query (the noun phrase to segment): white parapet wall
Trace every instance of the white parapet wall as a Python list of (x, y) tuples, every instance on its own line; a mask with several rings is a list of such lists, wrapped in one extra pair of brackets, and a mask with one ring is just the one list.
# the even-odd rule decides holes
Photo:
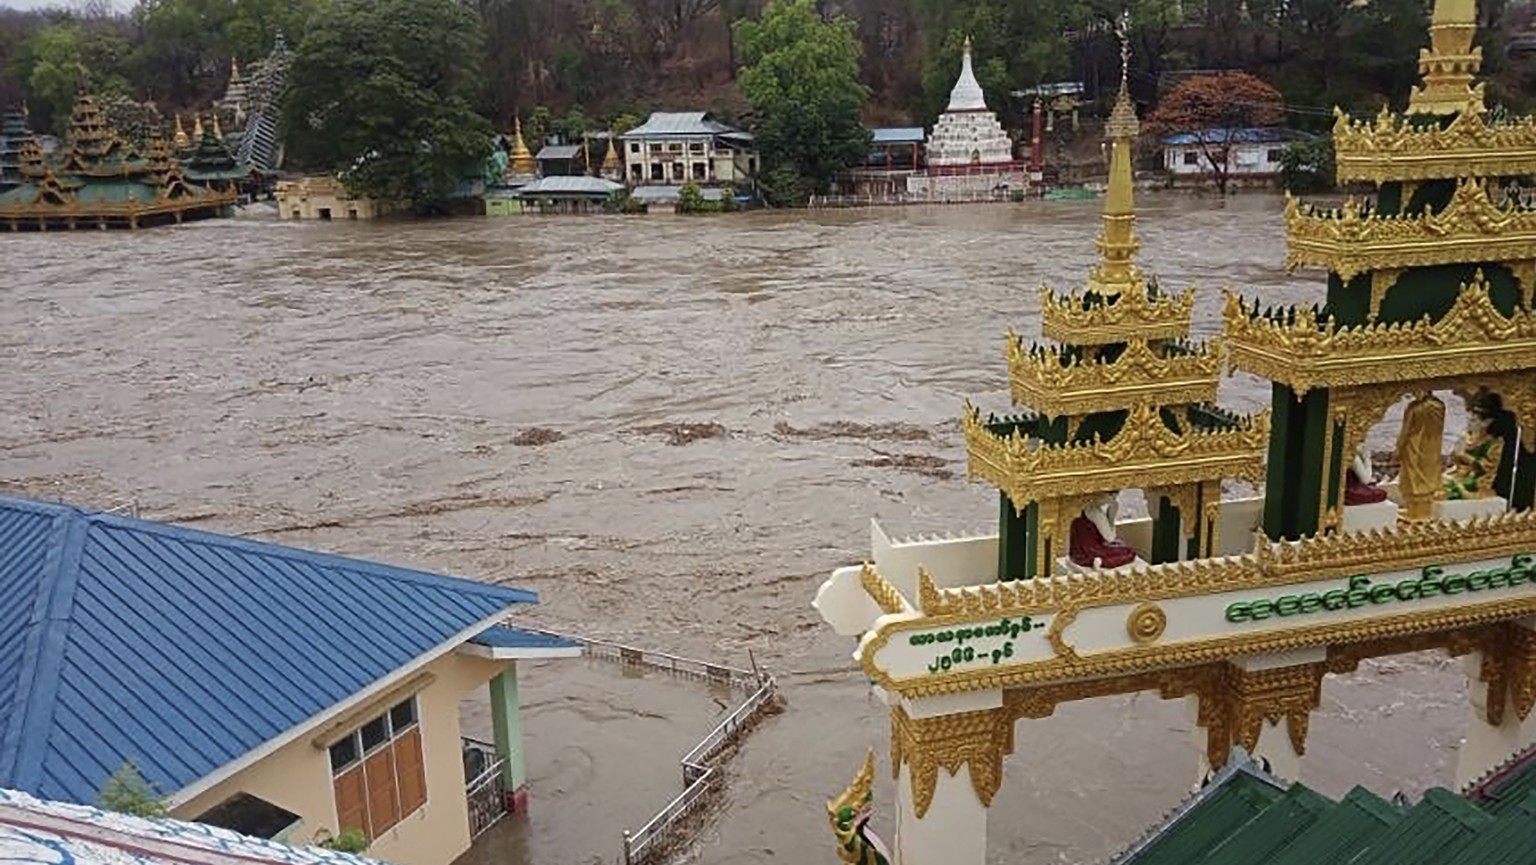
[(917, 596), (919, 566), (926, 569), (940, 588), (986, 584), (997, 581), (998, 535), (977, 533), (927, 535), (891, 539), (876, 520), (871, 519), (871, 547), (874, 566), (878, 573), (915, 605)]

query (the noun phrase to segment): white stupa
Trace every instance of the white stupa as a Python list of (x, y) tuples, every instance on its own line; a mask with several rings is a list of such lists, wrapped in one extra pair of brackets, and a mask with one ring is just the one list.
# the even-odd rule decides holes
[(964, 44), (961, 72), (952, 90), (947, 109), (939, 118), (927, 142), (927, 163), (931, 166), (995, 165), (1013, 162), (1012, 144), (995, 115), (987, 106), (983, 92), (973, 73), (971, 53), (971, 39), (967, 37)]

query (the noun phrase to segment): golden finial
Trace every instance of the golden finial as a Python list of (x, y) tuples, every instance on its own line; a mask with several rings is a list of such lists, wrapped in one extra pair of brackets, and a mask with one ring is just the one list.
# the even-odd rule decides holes
[(232, 86), (240, 81), (240, 71), (237, 59), (232, 56), (230, 62), (230, 75), (229, 82)]
[(175, 126), (173, 136), (173, 143), (176, 148), (184, 150), (190, 147), (190, 140), (184, 128), (182, 117), (178, 112), (175, 117)]
[(1140, 284), (1140, 275), (1132, 260), (1141, 245), (1134, 231), (1134, 188), (1131, 150), (1140, 129), (1128, 88), (1128, 71), (1130, 59), (1129, 12), (1124, 12), (1115, 27), (1121, 44), (1121, 75), (1119, 92), (1106, 125), (1106, 135), (1110, 142), (1110, 161), (1108, 183), (1103, 211), (1101, 231), (1096, 243), (1101, 259), (1089, 274), (1089, 290), (1106, 297), (1114, 297)]
[(221, 126), (221, 122), (218, 114), (216, 111), (212, 116), (213, 133), (215, 138), (221, 142), (224, 138)]
[(1435, 0), (1430, 29), (1430, 48), (1419, 50), (1420, 85), (1415, 87), (1410, 95), (1408, 113), (1446, 115), (1470, 111), (1480, 114), (1484, 109), (1483, 85), (1471, 83), (1481, 67), (1481, 48), (1472, 46), (1476, 31), (1476, 0)]
[(201, 115), (197, 114), (195, 117), (195, 122), (192, 137), (196, 140), (200, 142), (204, 134), (204, 129)]

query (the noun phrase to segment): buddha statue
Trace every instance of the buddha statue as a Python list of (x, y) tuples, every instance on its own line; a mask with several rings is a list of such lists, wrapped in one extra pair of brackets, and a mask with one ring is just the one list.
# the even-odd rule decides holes
[(1344, 493), (1344, 505), (1349, 506), (1372, 504), (1384, 501), (1387, 497), (1387, 491), (1375, 483), (1370, 461), (1363, 446), (1357, 448), (1346, 474), (1346, 481)]
[(1441, 441), (1444, 425), (1444, 404), (1432, 394), (1424, 393), (1418, 395), (1406, 408), (1397, 442), (1397, 452), (1401, 466), (1399, 486), (1404, 505), (1403, 520), (1418, 521), (1430, 519), (1433, 514), (1433, 502), (1445, 494), (1441, 478)]
[(1493, 412), (1485, 402), (1472, 406), (1468, 416), (1468, 428), (1462, 445), (1454, 455), (1450, 469), (1443, 475), (1443, 485), (1446, 498), (1452, 500), (1488, 498), (1494, 495), (1493, 485), (1502, 455), (1504, 443), (1502, 437), (1494, 435), (1490, 430)]
[(1136, 558), (1136, 550), (1119, 540), (1115, 523), (1118, 508), (1115, 491), (1101, 494), (1071, 522), (1069, 557), (1077, 566), (1114, 568), (1129, 564)]

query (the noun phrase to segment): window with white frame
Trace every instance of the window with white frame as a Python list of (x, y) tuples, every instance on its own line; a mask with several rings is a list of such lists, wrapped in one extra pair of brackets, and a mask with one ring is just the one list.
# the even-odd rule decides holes
[(416, 698), (412, 696), (364, 723), (330, 746), (329, 753), (339, 830), (356, 829), (372, 841), (424, 805), (427, 799), (422, 746)]

